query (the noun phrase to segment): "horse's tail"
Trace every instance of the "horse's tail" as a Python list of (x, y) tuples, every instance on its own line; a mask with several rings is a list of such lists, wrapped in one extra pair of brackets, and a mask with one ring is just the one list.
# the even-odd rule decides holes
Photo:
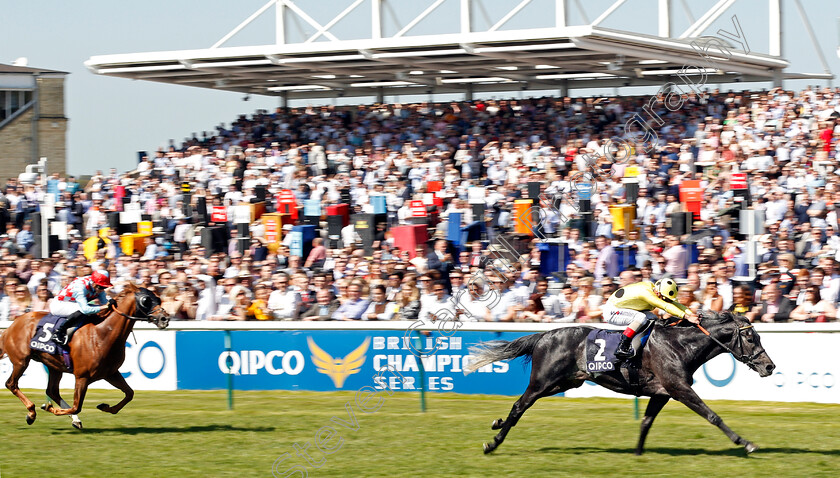
[(506, 360), (516, 358), (524, 355), (528, 361), (537, 343), (544, 334), (538, 333), (519, 338), (513, 341), (508, 341), (498, 340), (482, 343), (469, 348), (472, 357), (469, 364), (464, 370), (465, 375), (470, 373), (486, 365), (502, 360)]

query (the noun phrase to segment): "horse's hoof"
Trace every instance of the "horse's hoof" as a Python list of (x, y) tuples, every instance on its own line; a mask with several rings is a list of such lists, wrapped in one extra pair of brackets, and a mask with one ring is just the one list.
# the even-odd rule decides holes
[(105, 403), (98, 404), (96, 408), (104, 412), (108, 412), (108, 409), (110, 409), (110, 407), (109, 405)]
[(26, 417), (26, 421), (27, 425), (31, 425), (35, 422), (36, 416), (32, 415), (34, 416), (28, 416)]
[(49, 408), (51, 404), (50, 403), (46, 403), (41, 406), (41, 410), (48, 411)]
[(491, 425), (491, 429), (493, 430), (497, 430), (501, 428), (502, 426), (503, 419), (499, 418), (499, 419), (494, 420)]
[(483, 450), (484, 454), (488, 454), (493, 451), (493, 449), (489, 443), (484, 443), (483, 446)]
[(79, 430), (82, 430), (83, 428), (82, 422), (80, 421), (73, 421), (72, 424), (73, 427)]
[(758, 450), (758, 446), (751, 442), (747, 442), (744, 446), (745, 449), (748, 454)]

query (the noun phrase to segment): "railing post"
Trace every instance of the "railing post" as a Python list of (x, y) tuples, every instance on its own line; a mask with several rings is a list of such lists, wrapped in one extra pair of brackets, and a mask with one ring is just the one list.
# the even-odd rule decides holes
[(227, 379), (227, 389), (228, 409), (233, 410), (233, 376), (232, 369), (233, 365), (232, 352), (232, 346), (231, 331), (226, 328), (225, 333), (224, 344), (227, 355), (226, 360), (226, 364), (228, 368)]
[[(419, 374), (420, 396), (420, 404), (421, 412), (426, 412), (425, 382), (425, 372), (424, 365), (422, 359), (424, 354), (421, 353), (419, 363)], [(422, 340), (422, 336), (420, 331), (416, 331), (416, 343), (415, 350), (423, 350)]]

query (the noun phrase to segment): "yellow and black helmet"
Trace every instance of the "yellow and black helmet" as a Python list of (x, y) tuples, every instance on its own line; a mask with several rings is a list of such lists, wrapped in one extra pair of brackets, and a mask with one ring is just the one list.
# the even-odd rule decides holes
[(673, 279), (669, 278), (665, 278), (660, 280), (655, 283), (654, 288), (663, 297), (672, 300), (676, 300), (678, 288), (676, 283)]

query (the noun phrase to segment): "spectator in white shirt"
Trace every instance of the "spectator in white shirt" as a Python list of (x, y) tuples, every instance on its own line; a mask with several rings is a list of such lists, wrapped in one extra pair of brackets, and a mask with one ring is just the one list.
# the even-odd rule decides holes
[(371, 288), (371, 301), (368, 307), (362, 316), (362, 320), (392, 320), (397, 308), (395, 304), (386, 300), (386, 290), (384, 285), (376, 285)]
[(268, 307), (272, 314), (276, 320), (296, 320), (298, 312), (301, 301), (299, 294), (289, 289), (289, 284), (290, 280), (288, 275), (284, 273), (274, 275), (273, 284), (274, 289), (270, 295), (268, 301)]
[(449, 296), (446, 292), (445, 284), (441, 281), (435, 281), (431, 287), (431, 294), (426, 294), (421, 297), (421, 306), (419, 319), (427, 323), (438, 320), (451, 320), (455, 317), (454, 308)]

